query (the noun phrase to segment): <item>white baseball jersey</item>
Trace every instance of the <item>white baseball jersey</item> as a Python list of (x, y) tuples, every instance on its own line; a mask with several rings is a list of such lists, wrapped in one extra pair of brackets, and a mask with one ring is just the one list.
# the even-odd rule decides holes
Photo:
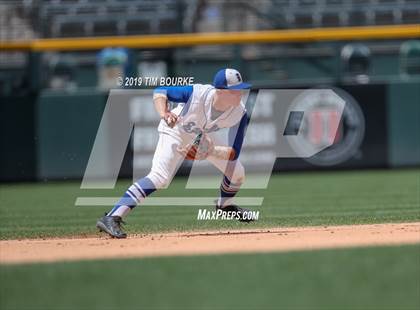
[[(245, 108), (243, 102), (238, 106), (233, 107), (224, 112), (213, 120), (211, 116), (213, 98), (216, 90), (212, 85), (194, 84), (193, 86), (179, 87), (162, 87), (155, 90), (154, 96), (165, 96), (171, 101), (179, 104), (170, 111), (181, 117), (174, 128), (182, 134), (192, 134), (196, 135), (202, 132), (211, 132), (216, 131), (222, 128), (229, 128), (234, 126), (240, 122), (245, 113)], [(172, 129), (168, 127), (165, 121), (161, 121), (158, 130), (162, 132), (174, 133)]]
[[(176, 150), (179, 145), (190, 143), (199, 133), (204, 132), (210, 133), (223, 128), (229, 128), (228, 137), (228, 144), (235, 149), (235, 161), (238, 157), (241, 149), (246, 127), (248, 121), (243, 101), (240, 105), (231, 108), (212, 119), (212, 105), (213, 99), (216, 89), (211, 85), (194, 84), (193, 86), (177, 87), (160, 87), (155, 90), (154, 97), (164, 96), (171, 102), (179, 104), (170, 111), (179, 116), (179, 120), (174, 128), (170, 128), (163, 119), (160, 123), (158, 129), (160, 133), (159, 140), (154, 156), (151, 172), (147, 177), (155, 184), (156, 188), (165, 187), (172, 178), (184, 157)], [(224, 173), (227, 166), (227, 161), (219, 159), (209, 155), (208, 159), (211, 163)], [(243, 167), (238, 160), (231, 176), (232, 180), (240, 180), (243, 176)]]

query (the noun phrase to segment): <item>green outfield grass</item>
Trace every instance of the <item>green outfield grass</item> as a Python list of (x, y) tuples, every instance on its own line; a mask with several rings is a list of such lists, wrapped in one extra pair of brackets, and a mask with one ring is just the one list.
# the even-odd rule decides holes
[(155, 258), (13, 266), (0, 266), (0, 308), (4, 310), (15, 309), (116, 309), (120, 310), (129, 309), (420, 309), (420, 250), (419, 246), (368, 248), (287, 253)]
[[(335, 172), (285, 173), (272, 176), (268, 189), (240, 191), (242, 196), (265, 196), (264, 205), (255, 209), (260, 211), (260, 221), (250, 224), (245, 224), (234, 221), (196, 221), (198, 207), (184, 206), (138, 206), (127, 219), (128, 224), (127, 229), (129, 233), (196, 230), (227, 228), (245, 228), (279, 226), (330, 225), (389, 222), (420, 221), (420, 205), (419, 201), (420, 181), (420, 169), (410, 170), (386, 170)], [(111, 208), (103, 207), (75, 207), (74, 203), (77, 196), (119, 196), (123, 194), (130, 181), (120, 181), (115, 190), (79, 190), (80, 182), (69, 182), (43, 183), (0, 185), (0, 217), (2, 221), (0, 228), (0, 239), (31, 237), (39, 237), (90, 234), (96, 234), (95, 223), (97, 218)], [(218, 190), (184, 190), (186, 178), (176, 178), (167, 190), (162, 191), (157, 195), (166, 196), (217, 196)]]

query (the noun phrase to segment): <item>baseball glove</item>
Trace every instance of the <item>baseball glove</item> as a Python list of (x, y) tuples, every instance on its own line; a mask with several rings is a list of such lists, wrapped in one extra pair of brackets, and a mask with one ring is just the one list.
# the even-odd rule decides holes
[(179, 147), (178, 150), (180, 153), (184, 155), (185, 159), (192, 160), (203, 160), (207, 158), (212, 153), (214, 149), (214, 145), (212, 141), (208, 135), (201, 133), (194, 139), (192, 143), (189, 144), (184, 147)]

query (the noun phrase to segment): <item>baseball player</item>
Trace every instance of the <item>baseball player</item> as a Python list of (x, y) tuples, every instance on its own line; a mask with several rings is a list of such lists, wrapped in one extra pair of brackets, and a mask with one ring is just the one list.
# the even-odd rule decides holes
[[(251, 85), (243, 82), (241, 75), (236, 69), (222, 69), (215, 75), (213, 85), (195, 84), (191, 86), (182, 86), (160, 87), (156, 88), (153, 94), (154, 107), (162, 119), (158, 127), (159, 138), (154, 155), (150, 173), (145, 177), (138, 180), (128, 188), (124, 195), (111, 211), (97, 221), (97, 228), (116, 238), (126, 238), (126, 234), (121, 228), (122, 218), (128, 214), (136, 205), (141, 204), (144, 199), (155, 191), (168, 186), (184, 158), (195, 160), (207, 160), (224, 173), (223, 180), (220, 187), (220, 196), (216, 202), (216, 208), (228, 212), (235, 212), (239, 221), (248, 222), (247, 210), (232, 204), (232, 200), (240, 188), (245, 176), (244, 168), (238, 159), (242, 145), (248, 119), (242, 98), (243, 90), (249, 89)], [(229, 128), (229, 145), (225, 146), (210, 137), (211, 133), (222, 128)], [(171, 109), (169, 103), (177, 103), (176, 107)]]

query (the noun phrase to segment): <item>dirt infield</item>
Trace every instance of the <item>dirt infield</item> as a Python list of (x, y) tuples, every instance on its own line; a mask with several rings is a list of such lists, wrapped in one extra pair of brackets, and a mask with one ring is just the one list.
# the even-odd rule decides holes
[(105, 236), (93, 238), (76, 238), (56, 239), (14, 240), (0, 241), (0, 264), (8, 264), (65, 261), (96, 259), (102, 259), (157, 256), (214, 254), (233, 253), (270, 252), (368, 246), (410, 244), (420, 243), (420, 222), (416, 223), (330, 226), (261, 229), (233, 231), (220, 231), (135, 235), (123, 240), (111, 239)]

